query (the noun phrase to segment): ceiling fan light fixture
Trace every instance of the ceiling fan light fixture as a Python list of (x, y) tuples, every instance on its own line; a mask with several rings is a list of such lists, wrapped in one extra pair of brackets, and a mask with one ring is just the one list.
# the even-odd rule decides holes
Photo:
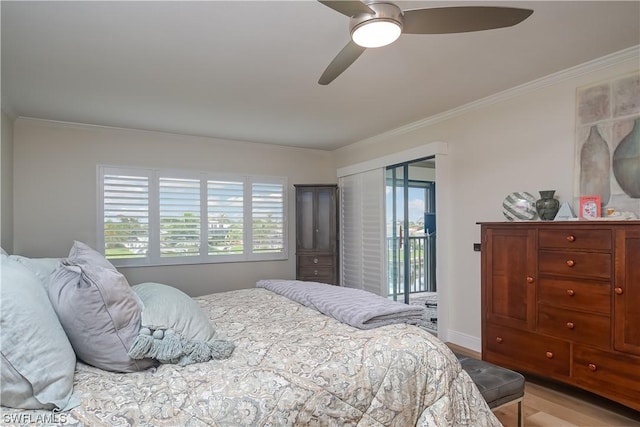
[(373, 48), (385, 46), (392, 43), (400, 37), (402, 29), (400, 24), (397, 21), (389, 19), (382, 19), (378, 18), (363, 22), (353, 28), (351, 35), (353, 41), (360, 46), (367, 48)]

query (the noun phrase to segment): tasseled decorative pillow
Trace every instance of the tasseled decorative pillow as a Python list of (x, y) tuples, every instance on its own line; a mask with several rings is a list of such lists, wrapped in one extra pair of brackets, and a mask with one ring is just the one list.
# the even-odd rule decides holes
[(173, 287), (157, 283), (144, 283), (133, 286), (133, 290), (138, 296), (143, 304), (141, 327), (139, 334), (134, 341), (128, 352), (129, 356), (135, 359), (153, 358), (162, 363), (170, 363), (185, 366), (189, 364), (204, 362), (213, 359), (224, 359), (229, 358), (235, 347), (233, 343), (225, 340), (215, 339), (215, 329), (196, 301), (181, 291)]

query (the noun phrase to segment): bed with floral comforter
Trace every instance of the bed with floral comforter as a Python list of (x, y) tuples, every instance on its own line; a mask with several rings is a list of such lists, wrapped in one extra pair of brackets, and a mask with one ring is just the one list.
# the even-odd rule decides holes
[(221, 336), (235, 343), (235, 351), (229, 359), (194, 364), (183, 367), (167, 364), (141, 372), (122, 374), (105, 371), (77, 362), (74, 389), (81, 394), (82, 404), (69, 412), (56, 414), (43, 411), (25, 411), (2, 408), (2, 419), (4, 424), (27, 424), (38, 420), (69, 425), (98, 426), (378, 426), (496, 426), (500, 425), (469, 377), (461, 368), (456, 358), (441, 341), (419, 327), (399, 324), (367, 330), (356, 329), (265, 289), (256, 288), (212, 294), (196, 298)]

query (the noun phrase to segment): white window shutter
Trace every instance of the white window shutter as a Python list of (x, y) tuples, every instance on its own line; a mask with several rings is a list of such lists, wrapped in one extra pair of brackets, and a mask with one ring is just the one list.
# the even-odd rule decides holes
[(207, 184), (207, 235), (208, 255), (242, 255), (244, 251), (244, 184), (242, 180), (233, 181), (229, 180), (209, 180)]
[(359, 175), (351, 175), (340, 178), (340, 196), (341, 200), (340, 205), (340, 264), (341, 285), (346, 287), (362, 289), (363, 285), (362, 268), (362, 228), (360, 225), (360, 220), (362, 207), (361, 200), (361, 179)]
[(288, 259), (287, 220), (287, 179), (283, 177), (214, 174), (206, 172), (102, 166), (98, 164), (98, 247), (104, 248), (106, 256), (119, 266), (189, 264), (217, 262), (235, 262)]
[(341, 212), (341, 284), (346, 287), (362, 289), (387, 297), (386, 290), (384, 244), (384, 169), (380, 168), (340, 178)]
[(252, 182), (252, 198), (251, 207), (252, 225), (252, 254), (276, 253), (280, 253), (284, 252), (285, 246), (285, 236), (284, 229), (285, 225), (284, 198), (285, 186), (279, 183)]
[(160, 257), (185, 256), (200, 256), (201, 230), (200, 179), (194, 179), (159, 177), (159, 210), (160, 253)]
[(106, 257), (110, 259), (131, 258), (136, 259), (149, 257), (149, 175), (144, 173), (132, 174), (122, 170), (103, 168), (101, 175), (102, 183), (100, 190), (103, 203), (100, 206), (99, 219), (103, 232), (101, 233), (102, 241)]

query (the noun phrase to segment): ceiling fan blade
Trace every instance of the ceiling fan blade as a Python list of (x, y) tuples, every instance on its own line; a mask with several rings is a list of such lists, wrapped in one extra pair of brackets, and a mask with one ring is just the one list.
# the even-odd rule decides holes
[(318, 82), (321, 85), (326, 85), (330, 83), (351, 65), (367, 48), (358, 45), (351, 40), (338, 54), (324, 71)]
[(350, 1), (340, 0), (326, 1), (318, 0), (319, 2), (340, 13), (349, 17), (352, 17), (358, 14), (365, 13), (372, 14), (376, 13), (372, 9), (360, 1)]
[(532, 14), (534, 10), (505, 7), (472, 6), (464, 6), (460, 7), (449, 7), (407, 10), (403, 12), (404, 20), (402, 32), (408, 34), (438, 34), (457, 33), (477, 31), (507, 27), (520, 23)]

